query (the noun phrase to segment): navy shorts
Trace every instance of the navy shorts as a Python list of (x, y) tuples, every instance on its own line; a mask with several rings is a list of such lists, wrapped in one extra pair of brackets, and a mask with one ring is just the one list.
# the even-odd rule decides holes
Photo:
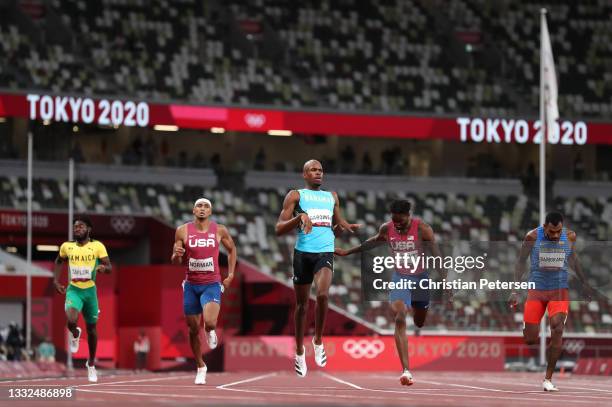
[(296, 249), (294, 250), (293, 265), (293, 280), (294, 284), (312, 284), (315, 275), (321, 268), (329, 268), (333, 271), (333, 252), (313, 253), (300, 251)]
[(430, 300), (429, 290), (419, 288), (419, 281), (423, 279), (427, 278), (427, 274), (422, 274), (418, 276), (410, 276), (402, 275), (396, 272), (394, 272), (392, 280), (394, 282), (398, 282), (401, 280), (414, 281), (417, 287), (413, 289), (399, 289), (389, 290), (389, 301), (394, 302), (401, 299), (405, 304), (405, 305), (414, 309), (428, 309)]
[(186, 281), (183, 281), (183, 306), (185, 315), (196, 315), (201, 314), (205, 305), (210, 302), (221, 303), (222, 284), (218, 282), (208, 284), (198, 285), (192, 284)]

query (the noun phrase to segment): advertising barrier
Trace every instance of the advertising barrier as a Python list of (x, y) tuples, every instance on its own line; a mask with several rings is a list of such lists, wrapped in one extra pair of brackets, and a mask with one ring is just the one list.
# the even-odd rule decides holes
[[(496, 371), (503, 371), (505, 358), (504, 339), (500, 337), (445, 336), (435, 337), (422, 336), (408, 339), (408, 349), (411, 368), (427, 370)], [(379, 337), (325, 337), (324, 342), (328, 361), (325, 371), (393, 371), (402, 370), (396, 350), (394, 338), (390, 336)], [(295, 347), (294, 337), (285, 336), (259, 336), (257, 337), (237, 337), (227, 338), (225, 345), (225, 371), (255, 371), (292, 370)], [(310, 369), (317, 369), (312, 358), (313, 350), (309, 338), (305, 338), (306, 352)]]
[[(381, 137), (420, 139), (441, 139), (462, 142), (502, 144), (515, 143), (539, 143), (542, 136), (540, 121), (523, 118), (437, 117), (389, 114), (355, 114), (351, 113), (252, 108), (151, 103), (139, 100), (97, 99), (86, 97), (37, 93), (33, 94), (0, 94), (0, 117), (17, 117), (52, 122), (95, 124), (101, 126), (117, 126), (140, 127), (169, 126), (185, 129), (210, 129), (214, 127), (225, 130), (251, 132), (263, 132), (280, 131), (300, 134)], [(559, 120), (552, 133), (548, 137), (548, 143), (564, 145), (602, 144), (612, 144), (612, 123)]]

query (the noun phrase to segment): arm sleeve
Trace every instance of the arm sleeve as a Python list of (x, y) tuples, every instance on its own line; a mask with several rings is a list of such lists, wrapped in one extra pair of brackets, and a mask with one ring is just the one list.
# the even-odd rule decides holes
[(60, 247), (59, 253), (59, 257), (64, 258), (68, 257), (66, 251), (66, 243), (62, 243), (62, 245)]
[(98, 242), (98, 250), (97, 248), (98, 254), (98, 258), (103, 258), (108, 257), (108, 254), (106, 249), (104, 245), (100, 242)]

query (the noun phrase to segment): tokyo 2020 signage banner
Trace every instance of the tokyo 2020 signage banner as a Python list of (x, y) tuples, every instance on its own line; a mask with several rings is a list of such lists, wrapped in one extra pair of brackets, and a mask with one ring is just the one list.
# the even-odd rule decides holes
[[(37, 93), (22, 94), (0, 94), (0, 117), (16, 117), (47, 122), (83, 123), (104, 126), (152, 127), (157, 126), (175, 126), (180, 129), (203, 129), (220, 128), (231, 131), (254, 132), (264, 132), (279, 131), (304, 134), (422, 139), (441, 139), (460, 142), (500, 144), (538, 144), (542, 138), (541, 126), (538, 120), (510, 118), (449, 117), (435, 117), (381, 114), (362, 114), (274, 109), (153, 103), (141, 100), (118, 99)], [(554, 131), (547, 138), (547, 143), (563, 145), (612, 144), (612, 122), (593, 122), (560, 120), (554, 127)]]
[[(434, 336), (409, 337), (408, 348), (411, 368), (429, 370), (500, 371), (504, 368), (505, 354), (504, 339), (500, 337)], [(401, 369), (393, 337), (389, 336), (369, 337), (359, 337), (323, 337), (328, 360), (325, 371), (396, 371)], [(284, 336), (259, 336), (257, 337), (232, 337), (224, 342), (225, 371), (255, 371), (292, 370), (295, 347), (294, 337)], [(305, 341), (307, 357), (312, 357), (312, 343)], [(319, 369), (312, 362), (308, 368)]]

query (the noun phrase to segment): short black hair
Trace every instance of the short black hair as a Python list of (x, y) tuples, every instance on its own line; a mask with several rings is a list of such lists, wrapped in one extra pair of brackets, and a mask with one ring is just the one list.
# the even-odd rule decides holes
[(93, 228), (92, 223), (89, 217), (85, 215), (76, 215), (73, 220), (73, 225), (78, 221), (82, 222), (88, 226), (89, 228)]
[(563, 223), (563, 215), (559, 212), (550, 212), (546, 215), (545, 220), (545, 225), (548, 224), (552, 224), (550, 225), (556, 226), (561, 223)]
[(411, 205), (410, 201), (403, 199), (399, 199), (393, 201), (390, 206), (390, 212), (393, 214), (409, 214), (411, 210)]

